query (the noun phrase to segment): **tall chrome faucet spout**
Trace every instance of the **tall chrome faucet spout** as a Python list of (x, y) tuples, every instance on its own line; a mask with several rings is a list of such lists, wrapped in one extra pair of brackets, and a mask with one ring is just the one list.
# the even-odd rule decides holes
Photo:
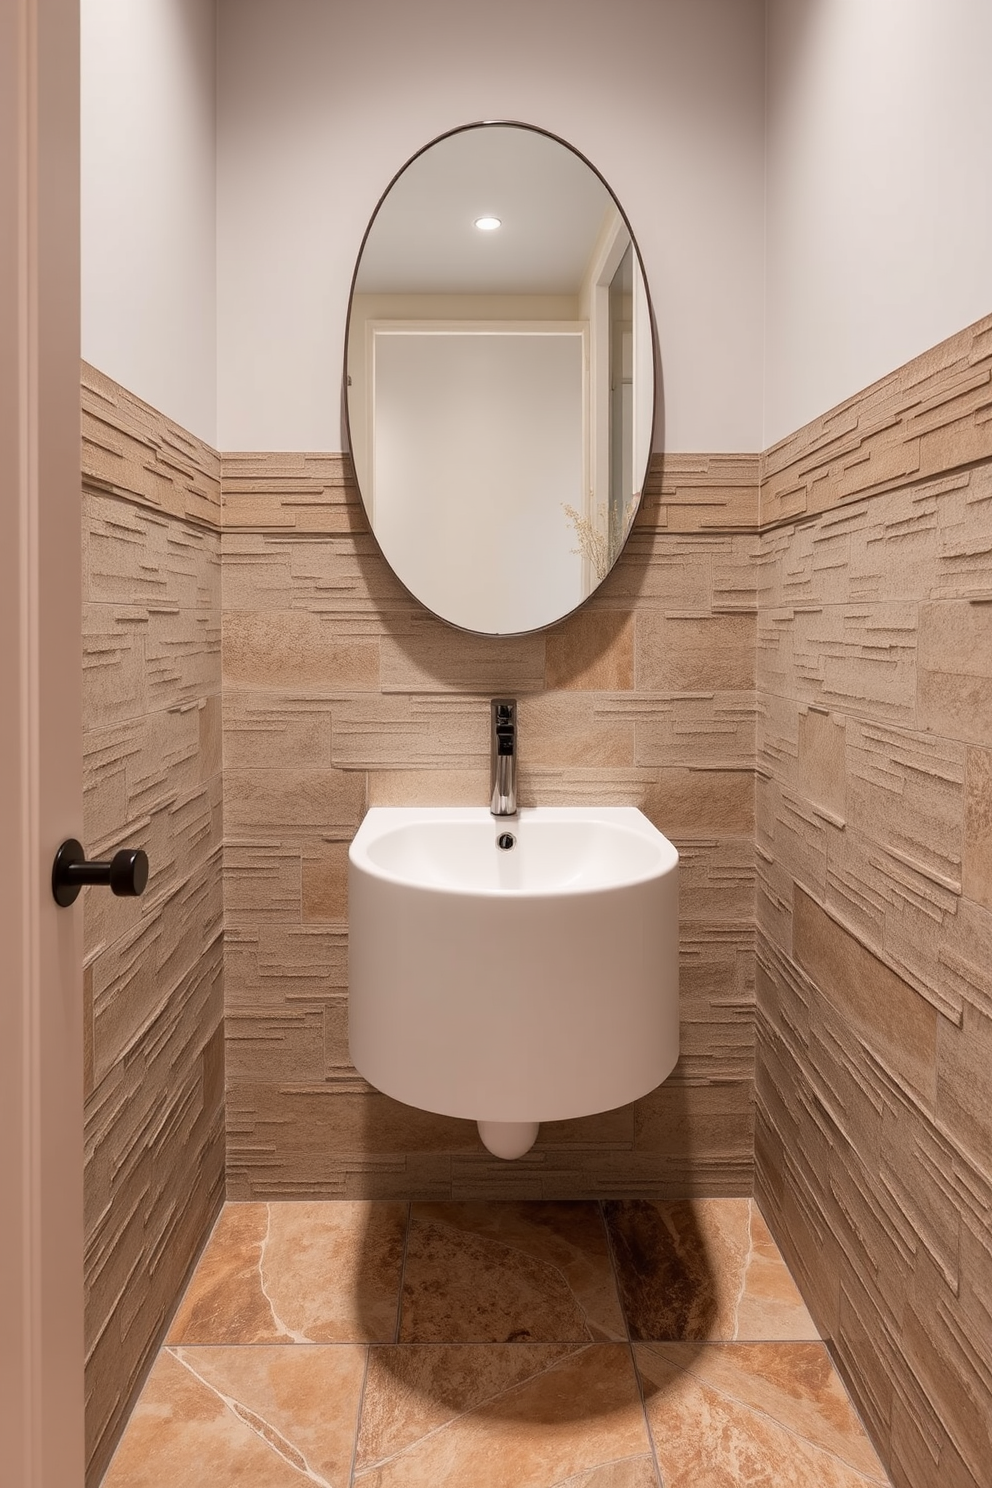
[(491, 811), (494, 816), (510, 816), (517, 813), (516, 762), (517, 755), (516, 722), (516, 699), (496, 698), (491, 703)]

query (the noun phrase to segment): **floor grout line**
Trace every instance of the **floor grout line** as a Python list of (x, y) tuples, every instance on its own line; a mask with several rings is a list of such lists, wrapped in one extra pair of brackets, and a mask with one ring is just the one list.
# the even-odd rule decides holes
[(663, 1482), (647, 1411), (643, 1386), (637, 1364), (629, 1321), (621, 1287), (619, 1269), (609, 1225), (603, 1200), (598, 1200), (600, 1216), (604, 1228), (618, 1304), (626, 1335), (626, 1340), (632, 1369), (640, 1403), (645, 1432), (656, 1477), (658, 1488), (663, 1488)]
[(353, 1488), (357, 1464), (357, 1453), (361, 1430), (371, 1357), (371, 1346), (367, 1345), (365, 1349), (365, 1360), (357, 1410), (356, 1415), (350, 1468), (348, 1478), (348, 1488)]

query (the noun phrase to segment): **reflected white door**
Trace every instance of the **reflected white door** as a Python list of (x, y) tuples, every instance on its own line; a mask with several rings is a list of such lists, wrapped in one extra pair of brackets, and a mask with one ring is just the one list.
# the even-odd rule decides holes
[(81, 674), (79, 453), (78, 0), (5, 0), (0, 9), (0, 767), (0, 1186), (3, 1197), (0, 1256), (0, 1483), (11, 1488), (81, 1488), (83, 1480), (82, 1091), (82, 994), (80, 909), (57, 910), (50, 892), (51, 862), (59, 841), (81, 831)]

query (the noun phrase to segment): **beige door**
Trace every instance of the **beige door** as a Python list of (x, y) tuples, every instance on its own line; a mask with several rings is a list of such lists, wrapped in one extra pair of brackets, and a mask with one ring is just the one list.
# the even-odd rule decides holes
[(4, 1488), (79, 1488), (83, 1481), (82, 1193), (82, 999), (80, 907), (59, 910), (50, 895), (51, 860), (61, 838), (81, 835), (79, 417), (78, 0), (0, 0), (0, 1194), (0, 1485)]

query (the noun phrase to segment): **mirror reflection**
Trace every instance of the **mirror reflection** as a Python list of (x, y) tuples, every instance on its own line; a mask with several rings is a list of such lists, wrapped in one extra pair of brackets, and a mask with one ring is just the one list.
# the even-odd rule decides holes
[(459, 129), (426, 148), (394, 179), (368, 229), (353, 283), (347, 342), (348, 420), (358, 482), (373, 531), (398, 578), (434, 613), (464, 630), (510, 635), (549, 626), (577, 607), (605, 578), (622, 547), (635, 515), (650, 453), (654, 403), (654, 353), (647, 293), (635, 245), (617, 203), (596, 172), (572, 149), (547, 134), (523, 125), (490, 124)]

